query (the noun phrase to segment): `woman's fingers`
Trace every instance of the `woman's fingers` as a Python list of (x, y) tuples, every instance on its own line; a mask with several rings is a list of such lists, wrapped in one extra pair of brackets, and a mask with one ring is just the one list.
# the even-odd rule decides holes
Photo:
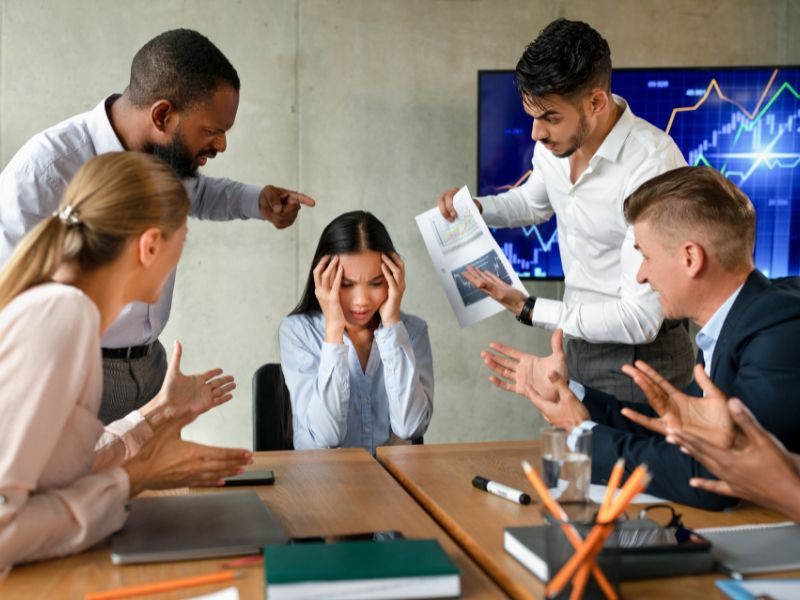
[(330, 255), (326, 255), (321, 258), (319, 262), (312, 272), (315, 285), (316, 288), (319, 288), (321, 284), (321, 280), (322, 272), (324, 271), (330, 260)]
[(335, 277), (333, 279), (331, 287), (331, 291), (337, 303), (339, 300), (339, 293), (343, 276), (343, 268), (341, 264), (338, 264), (336, 271)]
[(323, 289), (328, 290), (332, 288), (335, 277), (339, 269), (339, 256), (334, 256), (330, 261), (328, 265), (322, 273), (321, 280), (321, 285)]

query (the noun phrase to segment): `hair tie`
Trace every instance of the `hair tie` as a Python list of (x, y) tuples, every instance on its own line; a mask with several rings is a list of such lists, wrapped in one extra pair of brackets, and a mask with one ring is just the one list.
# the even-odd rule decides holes
[(70, 226), (76, 226), (81, 224), (79, 217), (79, 213), (72, 206), (68, 205), (57, 210), (52, 213), (52, 217), (58, 217), (63, 224)]

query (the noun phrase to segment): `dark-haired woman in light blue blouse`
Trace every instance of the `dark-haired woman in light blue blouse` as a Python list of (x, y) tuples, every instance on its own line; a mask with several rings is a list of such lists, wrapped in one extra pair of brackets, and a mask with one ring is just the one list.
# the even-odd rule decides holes
[(369, 212), (355, 211), (337, 217), (323, 232), (313, 260), (304, 294), (296, 309), (283, 320), (280, 329), (281, 364), (291, 397), (295, 448), (362, 447), (374, 454), (378, 446), (408, 441), (422, 436), (428, 428), (433, 410), (433, 371), (431, 350), (426, 323), (420, 318), (400, 312), (400, 306), (405, 288), (405, 268), (383, 224)]

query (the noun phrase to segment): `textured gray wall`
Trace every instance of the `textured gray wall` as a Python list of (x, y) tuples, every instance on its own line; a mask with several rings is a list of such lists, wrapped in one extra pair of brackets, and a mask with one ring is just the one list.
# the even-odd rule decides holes
[[(436, 369), (435, 415), (426, 440), (433, 442), (522, 438), (536, 436), (540, 421), (526, 400), (493, 390), (478, 354), (494, 338), (536, 352), (548, 351), (548, 334), (518, 326), (507, 313), (463, 331), (457, 328), (412, 218), (430, 206), (442, 188), (476, 181), (476, 70), (513, 67), (525, 45), (551, 20), (559, 16), (589, 21), (610, 41), (615, 66), (750, 65), (800, 63), (800, 40), (789, 32), (800, 23), (800, 2), (792, 0), (250, 0), (231, 1), (3, 0), (0, 50), (0, 160), (4, 165), (27, 138), (57, 121), (94, 106), (104, 95), (124, 88), (131, 56), (146, 40), (167, 29), (183, 25), (207, 34), (235, 64), (243, 83), (238, 120), (229, 137), (229, 150), (210, 163), (205, 173), (301, 189), (318, 199), (318, 208), (302, 212), (297, 226), (280, 232), (259, 222), (194, 223), (179, 272), (172, 318), (163, 338), (169, 347), (174, 337), (184, 341), (186, 372), (220, 365), (235, 375), (240, 386), (234, 400), (190, 426), (190, 437), (216, 443), (250, 445), (250, 378), (257, 365), (278, 359), (277, 326), (295, 303), (321, 228), (336, 215), (352, 208), (368, 208), (385, 221), (408, 265), (408, 289), (403, 308), (428, 320)], [(532, 293), (555, 297), (562, 291), (558, 283), (531, 284)]]

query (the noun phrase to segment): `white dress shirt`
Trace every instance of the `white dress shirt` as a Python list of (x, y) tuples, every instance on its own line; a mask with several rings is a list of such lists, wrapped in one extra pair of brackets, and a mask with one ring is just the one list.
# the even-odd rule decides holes
[(374, 454), (376, 447), (418, 437), (427, 430), (433, 411), (433, 370), (431, 349), (426, 323), (417, 317), (401, 313), (401, 321), (387, 328), (380, 326), (376, 329), (366, 369), (362, 370), (355, 348), (345, 332), (343, 345), (325, 342), (325, 321), (321, 312), (287, 316), (280, 325), (280, 347), (281, 365), (290, 394), (293, 414), (294, 445), (295, 449), (343, 447), (362, 447)]
[(89, 547), (122, 526), (127, 516), (125, 508), (129, 493), (129, 478), (121, 466), (154, 434), (140, 413), (136, 411), (104, 428), (97, 416), (101, 401), (102, 369), (100, 346), (100, 313), (91, 299), (72, 286), (52, 283), (39, 285), (17, 296), (0, 313), (0, 580), (13, 564), (74, 553)]
[[(125, 150), (112, 127), (107, 112), (107, 106), (118, 96), (110, 96), (98, 104), (93, 110), (70, 118), (34, 136), (14, 156), (0, 175), (0, 266), (6, 262), (25, 233), (57, 209), (64, 191), (72, 177), (85, 162), (99, 154)], [(261, 187), (248, 185), (223, 178), (211, 178), (200, 175), (184, 180), (192, 205), (190, 214), (196, 218), (221, 221), (235, 219), (262, 218), (257, 204)], [(165, 284), (159, 301), (155, 304), (135, 303), (127, 306), (103, 338), (103, 347), (116, 348), (148, 344), (156, 340), (165, 326), (169, 316), (175, 277), (174, 272)]]
[(558, 220), (558, 239), (565, 276), (564, 301), (537, 298), (533, 316), (533, 324), (549, 329), (562, 328), (567, 335), (595, 343), (641, 344), (651, 342), (660, 330), (663, 317), (656, 293), (647, 285), (637, 284), (636, 277), (642, 258), (634, 246), (634, 236), (623, 215), (623, 201), (644, 182), (663, 172), (686, 165), (680, 150), (668, 135), (633, 114), (624, 99), (614, 95), (614, 100), (624, 111), (576, 182), (571, 183), (569, 158), (556, 158), (543, 144), (536, 144), (532, 162), (534, 171), (523, 185), (496, 196), (481, 197), (484, 218), (488, 225), (496, 227), (516, 227), (545, 222), (555, 213)]

